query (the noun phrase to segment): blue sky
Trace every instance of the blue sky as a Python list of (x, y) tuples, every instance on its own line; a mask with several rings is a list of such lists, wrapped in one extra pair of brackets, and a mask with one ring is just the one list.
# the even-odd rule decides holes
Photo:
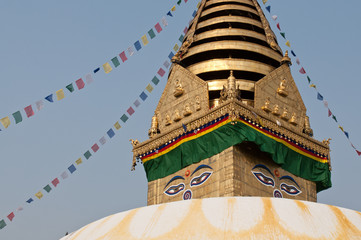
[[(61, 173), (105, 134), (144, 90), (163, 63), (190, 19), (198, 1), (190, 0), (177, 8), (173, 18), (166, 17), (170, 25), (146, 46), (110, 73), (98, 72), (93, 84), (66, 96), (63, 100), (45, 104), (43, 109), (28, 120), (25, 115), (22, 123), (10, 127), (0, 132), (0, 179), (1, 185), (0, 220), (14, 210), (16, 219), (0, 232), (0, 239), (35, 239), (40, 240), (59, 239), (67, 232), (71, 232), (91, 222), (111, 214), (146, 205), (147, 184), (144, 171), (140, 165), (134, 173), (130, 171), (132, 156), (129, 138), (146, 140), (151, 118), (166, 82), (165, 77), (130, 119), (91, 159), (80, 165), (77, 171), (40, 200), (36, 200), (30, 205), (25, 202)], [(99, 1), (89, 0), (69, 1), (2, 1), (0, 12), (1, 35), (0, 42), (0, 118), (12, 114), (77, 80), (125, 50), (157, 23), (177, 1)], [(305, 1), (268, 0), (272, 13), (277, 15), (281, 26), (305, 69), (329, 104), (330, 108), (346, 131), (350, 132), (350, 140), (361, 149), (361, 130), (359, 126), (361, 115), (359, 109), (361, 84), (359, 63), (361, 31), (359, 27), (361, 2), (354, 0), (340, 3), (331, 1)], [(306, 78), (298, 73), (299, 67), (293, 58), (293, 76), (306, 105), (316, 140), (332, 137), (331, 146), (332, 174), (333, 188), (320, 193), (317, 198), (319, 202), (361, 211), (358, 175), (361, 168), (361, 161), (333, 120), (327, 118), (327, 109), (317, 100), (315, 91), (308, 86)], [(283, 50), (287, 48), (268, 12), (266, 14)], [(25, 207), (21, 213), (15, 211), (20, 206)]]

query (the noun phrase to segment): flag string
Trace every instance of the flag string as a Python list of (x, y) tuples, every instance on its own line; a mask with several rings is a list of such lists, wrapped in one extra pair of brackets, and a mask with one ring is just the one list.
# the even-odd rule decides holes
[(310, 88), (313, 88), (316, 93), (317, 100), (321, 101), (326, 109), (328, 110), (328, 117), (331, 117), (338, 126), (338, 127), (343, 133), (347, 139), (351, 146), (356, 152), (360, 157), (361, 155), (361, 151), (358, 150), (351, 141), (349, 132), (344, 129), (344, 128), (339, 122), (336, 117), (331, 110), (329, 106), (328, 102), (325, 98), (319, 91), (317, 88), (316, 84), (311, 79), (302, 65), (300, 60), (291, 46), (291, 44), (289, 40), (286, 36), (286, 32), (282, 30), (281, 29), (280, 23), (278, 20), (278, 16), (276, 15), (272, 15), (271, 12), (271, 5), (268, 3), (267, 7), (266, 5), (268, 1), (269, 0), (262, 0), (263, 4), (264, 4), (266, 9), (269, 13), (271, 17), (276, 24), (278, 30), (280, 34), (284, 39), (286, 41), (285, 45), (290, 49), (292, 57), (296, 60), (296, 64), (300, 66), (299, 73), (302, 75), (306, 76), (307, 81)]

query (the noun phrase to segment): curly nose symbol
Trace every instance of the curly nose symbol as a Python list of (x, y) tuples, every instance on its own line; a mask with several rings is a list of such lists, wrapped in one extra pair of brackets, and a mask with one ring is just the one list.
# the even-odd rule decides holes
[(188, 190), (184, 192), (183, 196), (183, 200), (190, 200), (192, 197), (192, 191), (190, 190)]

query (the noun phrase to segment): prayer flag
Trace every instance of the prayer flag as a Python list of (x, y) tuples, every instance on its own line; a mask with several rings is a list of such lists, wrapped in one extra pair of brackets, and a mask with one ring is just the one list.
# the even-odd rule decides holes
[(277, 25), (276, 25), (279, 30), (281, 31), (280, 26), (280, 24), (278, 22)]
[(94, 152), (95, 153), (99, 150), (99, 146), (95, 143), (91, 148)]
[(289, 40), (287, 40), (287, 42), (285, 44), (286, 46), (291, 47)]
[(145, 92), (144, 91), (140, 94), (140, 98), (144, 101), (146, 100), (148, 96), (147, 96)]
[(185, 29), (183, 31), (184, 34), (187, 34), (188, 30), (188, 28), (186, 26)]
[(107, 61), (104, 65), (103, 63), (103, 67), (104, 71), (106, 74), (111, 72), (112, 70), (112, 68), (108, 62)]
[(33, 199), (31, 198), (29, 198), (26, 202), (30, 204), (32, 201), (33, 203)]
[(51, 183), (52, 183), (54, 187), (57, 187), (58, 183), (59, 185), (59, 180), (60, 179), (57, 178), (53, 179)]
[(34, 115), (34, 112), (31, 105), (28, 106), (24, 108), (24, 109), (26, 113), (28, 118)]
[(148, 32), (148, 36), (149, 35), (151, 39), (155, 38), (156, 36), (153, 30), (154, 29), (150, 29)]
[(137, 40), (134, 44), (135, 47), (138, 52), (141, 48), (142, 48), (140, 42), (138, 41)]
[(168, 16), (173, 17), (172, 13), (171, 12), (170, 10), (167, 14)]
[(323, 97), (318, 91), (317, 95), (317, 99), (321, 101), (323, 100)]
[(278, 17), (277, 15), (273, 15), (272, 18), (275, 22), (276, 21)]
[(186, 4), (188, 0), (184, 0), (184, 1)]
[(143, 35), (141, 38), (143, 45), (146, 46), (149, 42), (146, 35)]
[(83, 154), (86, 159), (88, 160), (92, 155), (89, 150), (87, 151)]
[(82, 158), (79, 158), (74, 162), (78, 165), (82, 164)]
[(200, 8), (201, 2), (198, 2), (197, 7), (198, 10), (199, 6)]
[(356, 151), (359, 156), (361, 156), (361, 152), (357, 150)]
[(118, 55), (120, 56), (120, 57), (123, 63), (127, 60), (127, 57), (124, 51)]
[(312, 87), (316, 89), (316, 85), (314, 84), (310, 84), (310, 87)]
[(62, 179), (64, 179), (68, 178), (68, 175), (66, 171), (64, 171), (61, 175)]
[(179, 49), (179, 48), (178, 44), (175, 44), (175, 47), (174, 45), (173, 49), (176, 53)]
[(72, 83), (66, 86), (66, 87), (69, 91), (70, 92), (72, 93), (74, 90), (73, 84)]
[(11, 222), (15, 216), (14, 213), (14, 212), (11, 212), (7, 217)]
[(97, 69), (93, 70), (94, 73), (96, 73), (101, 69), (99, 68), (95, 68)]
[(107, 132), (107, 133), (109, 137), (109, 138), (113, 138), (115, 135), (115, 131), (114, 133), (113, 129), (109, 129)]
[(185, 133), (186, 131), (187, 133), (187, 128), (185, 124), (182, 123), (182, 125)]
[(328, 116), (329, 118), (332, 114), (333, 113), (329, 110), (331, 109), (328, 109)]
[(129, 107), (127, 111), (127, 112), (131, 117), (132, 113), (133, 115), (135, 111), (134, 110), (132, 107)]
[(339, 127), (341, 130), (341, 131), (345, 132), (344, 131), (343, 127), (339, 125)]
[(292, 49), (291, 51), (292, 54), (295, 58), (296, 56), (296, 55)]
[(139, 107), (140, 103), (138, 99), (134, 102), (134, 105), (137, 107)]
[(120, 118), (124, 123), (129, 119), (127, 115), (123, 114), (121, 118)]
[(296, 60), (296, 62), (299, 66), (300, 65), (300, 61), (298, 57)]
[[(285, 39), (286, 39), (285, 34), (284, 32), (280, 32), (280, 35)], [(278, 24), (278, 26), (279, 26), (279, 25)]]
[(183, 42), (184, 38), (184, 35), (182, 35), (179, 37), (179, 41), (182, 42)]
[(69, 172), (72, 174), (76, 171), (76, 167), (72, 164), (72, 165), (68, 167)]
[(173, 12), (176, 10), (176, 6), (174, 6), (171, 8), (171, 12), (172, 10)]
[(162, 77), (164, 76), (165, 72), (162, 68), (160, 68), (157, 73)]
[(99, 141), (102, 145), (106, 144), (106, 140), (104, 136), (103, 137), (99, 139)]
[(172, 59), (174, 55), (173, 52), (170, 52), (170, 53), (168, 57), (170, 60)]
[(303, 67), (298, 71), (302, 74), (306, 74), (306, 72), (304, 68)]
[(46, 185), (43, 189), (48, 193), (53, 189), (49, 186), (51, 185)]
[(197, 11), (195, 10), (192, 15), (194, 18), (196, 15)]
[(150, 94), (152, 92), (154, 88), (150, 85), (152, 84), (148, 84), (146, 88), (146, 89)]
[(180, 5), (182, 0), (180, 0), (176, 3), (179, 5)]
[(170, 65), (169, 61), (166, 60), (163, 64), (165, 68), (167, 68), (168, 69)]
[(117, 67), (121, 64), (120, 63), (117, 57), (115, 57), (111, 59), (112, 62), (115, 67)]
[(266, 4), (268, 0), (262, 0), (263, 4)]
[(308, 83), (311, 83), (311, 80), (309, 76), (307, 76)]
[(162, 31), (162, 28), (158, 22), (155, 26), (156, 31), (159, 33)]
[(152, 82), (156, 85), (158, 85), (159, 81), (160, 82), (158, 78), (155, 76), (154, 76), (152, 80)]
[(271, 12), (271, 6), (267, 6), (266, 8), (269, 13)]
[(161, 20), (162, 23), (165, 28), (168, 24), (168, 23), (165, 17), (164, 16)]
[(63, 99), (65, 97), (63, 89), (61, 89), (57, 91), (56, 92), (57, 99), (58, 101)]
[(21, 111), (18, 111), (12, 114), (15, 120), (16, 125), (17, 124), (21, 122), (22, 122), (22, 116), (20, 112)]
[(23, 207), (19, 207), (18, 209), (17, 207), (17, 211), (22, 211), (23, 209)]
[(349, 140), (349, 133), (345, 131), (344, 132), (344, 133)]
[(40, 191), (34, 195), (39, 199), (41, 199), (43, 196), (42, 192)]
[(337, 122), (338, 122), (335, 115), (332, 115), (332, 118)]
[(114, 126), (118, 131), (121, 127), (122, 126), (118, 123), (120, 122), (116, 122), (114, 125)]
[(0, 120), (0, 121), (5, 128), (9, 128), (7, 127), (11, 124), (10, 119), (8, 116), (6, 117), (5, 117), (1, 119)]
[(85, 76), (86, 80), (86, 83), (89, 84), (93, 83), (94, 81), (94, 80), (91, 74), (90, 73)]
[(43, 108), (44, 104), (42, 100), (40, 100), (36, 102), (36, 106), (38, 111), (39, 111)]
[(75, 82), (79, 90), (83, 89), (85, 85), (84, 80), (83, 82), (82, 78), (79, 79), (75, 81)]
[(2, 229), (7, 226), (4, 220), (1, 220), (0, 223), (0, 229)]
[[(130, 48), (129, 46), (127, 50), (130, 57), (131, 56), (134, 54), (134, 50), (132, 46), (130, 46)], [(124, 55), (125, 55), (125, 54), (124, 53)]]

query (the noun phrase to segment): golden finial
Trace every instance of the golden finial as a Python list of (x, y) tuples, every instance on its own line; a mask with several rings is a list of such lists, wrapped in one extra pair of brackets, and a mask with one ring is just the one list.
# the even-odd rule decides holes
[(288, 54), (288, 49), (287, 51), (286, 49), (285, 54), (281, 61), (281, 65), (286, 64), (290, 65), (288, 66), (292, 65), (291, 59), (290, 58)]

